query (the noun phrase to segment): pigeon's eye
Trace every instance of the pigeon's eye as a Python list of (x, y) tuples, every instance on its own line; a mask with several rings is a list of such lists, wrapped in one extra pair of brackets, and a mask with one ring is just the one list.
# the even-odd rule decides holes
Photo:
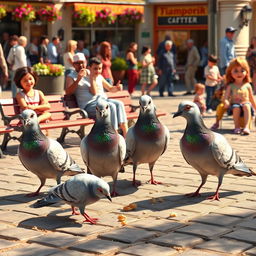
[(108, 109), (108, 105), (107, 104), (106, 109)]
[(33, 118), (34, 118), (34, 112), (33, 115), (32, 113), (30, 117)]
[(151, 101), (149, 101), (149, 104), (151, 104)]
[(192, 106), (188, 105), (186, 105), (184, 109), (185, 111), (189, 111), (190, 110)]

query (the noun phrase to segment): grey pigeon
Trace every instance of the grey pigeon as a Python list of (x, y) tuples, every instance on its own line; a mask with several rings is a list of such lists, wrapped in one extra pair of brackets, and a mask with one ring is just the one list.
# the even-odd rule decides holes
[(57, 180), (57, 184), (59, 184), (61, 179), (61, 175), (68, 175), (72, 176), (84, 172), (75, 162), (68, 154), (58, 142), (45, 136), (41, 131), (38, 122), (37, 115), (33, 110), (27, 109), (22, 112), (20, 116), (23, 126), (23, 132), (18, 151), (18, 155), (20, 160), (23, 165), (27, 170), (32, 172), (37, 175), (41, 182), (41, 184), (36, 192), (28, 194), (28, 196), (34, 196), (38, 195), (40, 190), (43, 186), (45, 184), (46, 178), (52, 178)]
[(180, 141), (180, 146), (183, 156), (189, 165), (193, 166), (199, 173), (201, 175), (202, 181), (199, 187), (194, 193), (188, 194), (190, 196), (198, 196), (201, 188), (206, 182), (208, 175), (214, 175), (218, 177), (218, 184), (217, 189), (214, 195), (209, 197), (208, 199), (219, 200), (219, 189), (222, 183), (223, 177), (224, 175), (229, 173), (238, 176), (249, 176), (256, 175), (252, 170), (248, 168), (238, 155), (232, 148), (225, 138), (225, 137), (218, 133), (216, 133), (207, 128), (204, 123), (198, 107), (196, 104), (190, 101), (184, 101), (179, 104), (178, 110), (173, 117), (182, 116), (187, 120), (187, 125), (183, 136)]
[(158, 159), (165, 151), (167, 147), (170, 138), (169, 131), (167, 127), (161, 124), (156, 115), (156, 109), (151, 97), (147, 95), (142, 95), (139, 102), (140, 106), (140, 113), (137, 121), (133, 127), (129, 128), (126, 138), (127, 151), (126, 155), (125, 164), (133, 163), (133, 185), (136, 186), (140, 185), (140, 182), (136, 181), (135, 176), (136, 170), (138, 165), (142, 163), (148, 163), (151, 175), (151, 184), (160, 184), (160, 182), (155, 181), (153, 177), (153, 168), (155, 163)]
[(75, 207), (79, 208), (81, 214), (85, 217), (85, 221), (93, 224), (97, 224), (96, 223), (98, 219), (89, 217), (85, 212), (85, 206), (94, 203), (100, 199), (104, 197), (108, 198), (111, 201), (109, 185), (103, 180), (93, 175), (83, 173), (85, 174), (79, 174), (71, 178), (65, 182), (53, 188), (46, 197), (42, 199), (37, 201), (33, 206), (36, 208), (40, 208), (46, 206), (54, 204), (60, 201), (63, 201), (71, 205), (72, 209), (72, 214), (80, 214), (75, 211)]
[(111, 123), (110, 108), (108, 103), (105, 100), (101, 99), (97, 102), (96, 109), (96, 119), (95, 123), (90, 132), (87, 136), (82, 139), (80, 147), (82, 157), (86, 165), (89, 169), (91, 173), (99, 177), (111, 176), (113, 179), (113, 189), (111, 195), (114, 196), (119, 195), (116, 191), (116, 182), (119, 170), (122, 166), (126, 151), (126, 145), (125, 140), (113, 127)]

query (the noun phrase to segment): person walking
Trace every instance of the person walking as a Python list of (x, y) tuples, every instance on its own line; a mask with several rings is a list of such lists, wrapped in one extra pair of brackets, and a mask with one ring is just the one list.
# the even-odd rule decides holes
[(102, 66), (102, 75), (107, 82), (112, 85), (114, 84), (114, 80), (112, 74), (111, 68), (112, 62), (111, 64), (112, 54), (111, 45), (109, 42), (105, 41), (104, 41), (100, 43), (99, 50), (97, 57), (101, 60)]
[(59, 37), (56, 36), (52, 38), (52, 42), (48, 44), (48, 58), (50, 62), (50, 63), (55, 64), (57, 64), (59, 59), (58, 46), (60, 42), (60, 41)]
[(0, 95), (2, 91), (2, 85), (6, 84), (6, 83), (8, 79), (8, 69), (4, 54), (1, 43), (0, 45), (0, 60), (1, 74), (1, 78), (0, 82), (1, 80), (0, 89)]
[[(154, 63), (155, 65), (155, 59), (151, 54), (151, 48), (147, 46), (143, 46), (142, 51), (141, 61), (142, 65), (142, 69), (140, 78), (141, 90), (141, 94), (143, 95), (146, 93), (149, 95), (150, 95), (150, 93), (156, 86), (158, 82), (157, 76), (155, 70)], [(149, 87), (146, 92), (146, 88), (148, 84), (149, 86)]]
[(132, 92), (133, 93), (138, 80), (138, 65), (137, 67), (138, 62), (136, 57), (135, 54), (138, 48), (138, 47), (137, 43), (133, 42), (131, 43), (130, 43), (129, 47), (126, 52), (126, 59), (128, 66), (127, 75), (128, 73), (128, 91), (132, 96)]
[(224, 75), (226, 72), (226, 70), (231, 60), (235, 58), (236, 57), (234, 43), (233, 39), (234, 35), (237, 30), (238, 29), (236, 29), (232, 27), (227, 27), (225, 31), (225, 37), (221, 39), (220, 44), (220, 69), (221, 75)]
[(253, 87), (254, 91), (254, 94), (256, 94), (256, 36), (254, 36), (251, 38), (251, 42), (249, 48), (248, 48), (246, 56), (248, 63), (250, 67), (251, 74)]
[(16, 44), (16, 38), (14, 38), (14, 40), (12, 48), (11, 48), (7, 58), (7, 62), (9, 63), (11, 72), (10, 71), (11, 80), (12, 98), (16, 97), (17, 92), (17, 88), (14, 81), (14, 74), (17, 69), (23, 67), (27, 66), (27, 57), (25, 52), (25, 48), (27, 44), (27, 38), (24, 36), (20, 36), (18, 39), (18, 44)]
[(186, 63), (185, 68), (185, 79), (186, 93), (183, 95), (191, 95), (193, 94), (192, 90), (193, 90), (196, 83), (195, 75), (200, 62), (200, 57), (199, 53), (197, 49), (194, 45), (194, 41), (192, 39), (188, 39), (187, 42), (188, 54)]
[(165, 43), (165, 51), (163, 52), (159, 55), (158, 66), (158, 72), (160, 76), (159, 81), (159, 93), (160, 97), (164, 97), (165, 86), (167, 83), (168, 96), (174, 97), (173, 91), (174, 87), (173, 82), (173, 75), (175, 74), (176, 70), (176, 66), (175, 62), (174, 55), (171, 51), (173, 42), (171, 40), (167, 40)]
[(47, 47), (49, 43), (49, 38), (48, 40), (47, 36), (43, 35), (40, 40), (40, 44), (38, 48), (39, 60), (39, 62), (43, 64), (48, 63), (49, 63), (48, 56), (48, 51)]
[(75, 52), (77, 48), (77, 41), (73, 40), (69, 40), (67, 44), (66, 52), (64, 53), (63, 58), (65, 69), (65, 76), (66, 78), (71, 71), (72, 70), (74, 70), (73, 62), (73, 58), (75, 54)]

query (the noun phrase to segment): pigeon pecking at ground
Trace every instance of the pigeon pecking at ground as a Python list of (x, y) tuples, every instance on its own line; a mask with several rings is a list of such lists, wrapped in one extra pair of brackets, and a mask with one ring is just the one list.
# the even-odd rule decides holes
[(101, 179), (93, 175), (83, 173), (85, 174), (79, 174), (71, 178), (65, 182), (53, 188), (46, 197), (38, 201), (34, 204), (34, 208), (39, 208), (51, 205), (61, 201), (63, 201), (71, 205), (72, 209), (72, 214), (80, 214), (75, 211), (75, 207), (79, 208), (80, 212), (85, 218), (85, 222), (89, 222), (96, 225), (98, 218), (92, 218), (85, 213), (85, 206), (94, 203), (100, 199), (105, 197), (112, 201), (110, 194), (110, 189), (108, 183)]
[(199, 187), (194, 193), (188, 194), (190, 196), (200, 196), (199, 191), (206, 182), (208, 175), (214, 175), (218, 177), (218, 184), (217, 189), (214, 195), (209, 197), (208, 199), (219, 200), (219, 189), (222, 183), (223, 177), (224, 175), (229, 173), (238, 176), (249, 176), (256, 175), (252, 170), (248, 168), (226, 140), (225, 137), (218, 133), (216, 133), (207, 128), (204, 123), (198, 107), (196, 104), (190, 101), (184, 101), (179, 104), (178, 111), (172, 117), (183, 116), (187, 121), (187, 125), (183, 136), (180, 141), (180, 146), (183, 156), (189, 165), (193, 166), (199, 173), (201, 175), (202, 181)]
[(95, 123), (90, 132), (87, 136), (82, 139), (80, 147), (82, 157), (84, 161), (91, 173), (99, 177), (111, 176), (113, 179), (113, 189), (111, 195), (116, 197), (118, 194), (116, 191), (116, 182), (119, 171), (123, 165), (124, 160), (126, 151), (126, 145), (125, 140), (113, 127), (111, 123), (111, 119), (110, 110), (109, 104), (104, 100), (100, 99), (96, 106), (96, 119)]
[(45, 136), (40, 129), (36, 113), (32, 110), (28, 109), (22, 112), (20, 116), (23, 126), (23, 132), (18, 151), (18, 155), (20, 160), (23, 165), (27, 170), (32, 172), (37, 175), (41, 182), (39, 187), (36, 192), (28, 194), (28, 196), (34, 196), (38, 195), (40, 190), (44, 185), (47, 178), (52, 178), (57, 180), (57, 184), (59, 184), (61, 179), (61, 175), (67, 175), (72, 176), (84, 172), (75, 162), (68, 154), (58, 142)]
[(139, 102), (140, 106), (140, 113), (137, 121), (133, 127), (129, 128), (126, 138), (127, 151), (126, 153), (125, 164), (133, 164), (133, 185), (136, 186), (140, 185), (140, 182), (135, 179), (136, 170), (138, 165), (142, 163), (148, 163), (150, 171), (151, 177), (151, 184), (159, 184), (160, 182), (155, 181), (153, 175), (153, 168), (155, 164), (158, 159), (165, 151), (169, 142), (170, 137), (168, 128), (160, 123), (156, 115), (156, 109), (151, 97), (147, 95), (142, 95)]

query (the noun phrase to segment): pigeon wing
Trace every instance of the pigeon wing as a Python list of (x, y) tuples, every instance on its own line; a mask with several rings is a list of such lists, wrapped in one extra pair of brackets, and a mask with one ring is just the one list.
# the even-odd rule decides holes
[(169, 143), (170, 137), (169, 129), (165, 126), (164, 125), (164, 130), (165, 142), (164, 149), (162, 153), (163, 154), (166, 150)]
[(89, 164), (88, 149), (87, 137), (84, 137), (81, 142), (80, 146), (80, 150), (81, 152), (82, 158), (86, 166), (90, 165)]
[(122, 165), (125, 158), (126, 152), (126, 144), (125, 140), (122, 135), (118, 134), (119, 138), (119, 146), (118, 144), (119, 152), (120, 164)]
[(47, 151), (47, 155), (50, 162), (54, 168), (56, 170), (64, 172), (68, 171), (80, 173), (83, 173), (83, 171), (74, 161), (69, 155), (63, 148), (60, 143), (55, 140), (51, 139), (49, 139), (49, 147)]
[(134, 134), (134, 126), (130, 128), (129, 129), (126, 136), (126, 159), (127, 159), (133, 156), (136, 146), (136, 142)]
[(222, 167), (228, 170), (232, 170), (244, 173), (246, 176), (246, 172), (250, 176), (253, 172), (247, 167), (238, 155), (233, 149), (225, 138), (225, 137), (220, 134), (216, 133), (212, 133), (214, 134), (214, 138), (211, 145), (210, 146), (211, 151), (217, 163)]

